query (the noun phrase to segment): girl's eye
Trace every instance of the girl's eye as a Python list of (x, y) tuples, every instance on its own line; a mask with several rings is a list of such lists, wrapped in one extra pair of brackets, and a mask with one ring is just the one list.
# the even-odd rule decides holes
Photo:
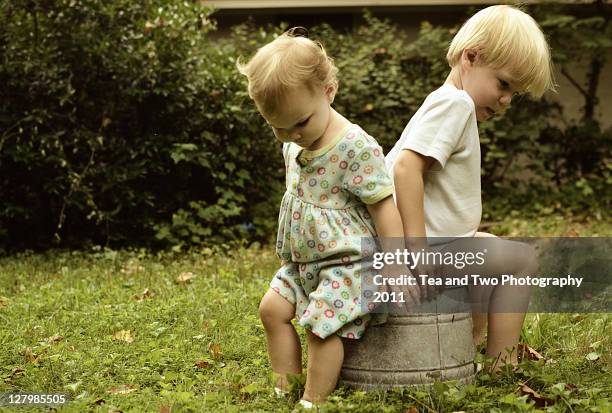
[(500, 87), (501, 85), (502, 89), (508, 89), (510, 87), (509, 83), (501, 79), (499, 79)]
[(307, 124), (310, 119), (310, 117), (305, 120), (297, 124), (298, 127), (303, 127)]

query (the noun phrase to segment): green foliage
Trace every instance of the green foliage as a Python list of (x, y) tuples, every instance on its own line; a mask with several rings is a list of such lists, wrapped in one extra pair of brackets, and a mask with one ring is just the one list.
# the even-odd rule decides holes
[(67, 246), (89, 240), (99, 243), (150, 243), (154, 235), (163, 242), (201, 243), (241, 237), (240, 224), (253, 220), (250, 207), (268, 198), (268, 194), (252, 183), (280, 178), (275, 145), (260, 145), (255, 137), (264, 135), (263, 124), (247, 101), (244, 81), (234, 68), (235, 53), (230, 45), (221, 47), (207, 36), (215, 28), (208, 11), (197, 2), (170, 2), (159, 0), (141, 3), (122, 0), (76, 2), (4, 1), (0, 9), (0, 83), (0, 131), (0, 192), (4, 196), (0, 212), (1, 244), (16, 248), (48, 246), (54, 239)]
[[(223, 246), (184, 253), (163, 252), (153, 253), (140, 249), (128, 251), (97, 247), (84, 251), (48, 251), (43, 254), (23, 253), (0, 259), (0, 348), (0, 393), (29, 392), (68, 393), (71, 401), (58, 409), (63, 412), (104, 411), (146, 412), (167, 410), (164, 405), (181, 412), (292, 411), (304, 385), (303, 376), (294, 377), (295, 391), (287, 398), (274, 398), (263, 327), (257, 315), (257, 306), (279, 263), (272, 250), (254, 245), (249, 248), (229, 249)], [(611, 392), (609, 376), (612, 365), (610, 327), (611, 315), (596, 314), (528, 314), (521, 338), (545, 357), (541, 362), (525, 361), (517, 369), (494, 376), (481, 371), (472, 384), (437, 383), (428, 389), (408, 388), (366, 393), (340, 386), (320, 410), (334, 412), (445, 412), (536, 411), (535, 401), (520, 390), (523, 382), (549, 401), (546, 410), (557, 412), (586, 411), (609, 412)], [(547, 221), (529, 221), (521, 223), (527, 228), (542, 226)], [(594, 224), (584, 230), (584, 235), (593, 235), (602, 228)], [(543, 231), (536, 235), (560, 235), (555, 231)], [(305, 343), (304, 330), (298, 329), (301, 338)]]
[[(266, 239), (275, 233), (277, 210), (284, 185), (281, 150), (246, 93), (246, 81), (235, 68), (236, 58), (248, 59), (258, 48), (286, 29), (286, 25), (261, 28), (248, 24), (235, 27), (230, 38), (214, 38), (215, 23), (200, 2), (169, 2), (162, 0), (135, 3), (124, 0), (73, 2), (68, 0), (42, 1), (4, 1), (0, 8), (0, 186), (3, 201), (0, 211), (0, 247), (27, 248), (80, 245), (84, 242), (170, 246), (211, 245), (238, 238)], [(518, 210), (541, 214), (557, 210), (610, 209), (611, 130), (603, 130), (590, 114), (598, 104), (596, 93), (604, 57), (610, 49), (608, 16), (586, 6), (578, 18), (562, 7), (535, 9), (552, 42), (557, 64), (570, 74), (572, 62), (591, 62), (585, 85), (580, 87), (585, 99), (585, 119), (568, 125), (561, 107), (546, 100), (535, 102), (526, 97), (516, 100), (505, 116), (481, 125), (485, 219), (503, 217)], [(347, 32), (324, 24), (311, 28), (310, 36), (322, 42), (339, 67), (340, 88), (335, 103), (338, 110), (390, 149), (426, 96), (442, 84), (449, 70), (445, 58), (446, 47), (456, 30), (424, 23), (416, 39), (411, 39), (398, 27), (365, 13), (365, 24)]]

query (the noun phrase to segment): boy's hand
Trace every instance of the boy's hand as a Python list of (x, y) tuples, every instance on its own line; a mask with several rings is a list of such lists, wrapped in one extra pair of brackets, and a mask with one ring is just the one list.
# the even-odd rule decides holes
[(438, 287), (435, 285), (430, 285), (427, 281), (423, 282), (421, 275), (427, 275), (427, 278), (438, 278), (442, 276), (441, 271), (441, 267), (434, 265), (423, 265), (421, 266), (417, 266), (414, 271), (417, 276), (421, 292), (423, 299), (428, 301), (432, 300), (436, 298), (438, 294)]
[[(389, 293), (390, 298), (388, 304), (391, 313), (396, 314), (408, 314), (421, 303), (421, 290), (418, 284), (418, 279), (411, 274), (409, 269), (404, 265), (394, 264), (396, 265), (387, 265), (383, 268), (382, 275), (385, 282), (384, 290)], [(395, 283), (387, 281), (392, 280), (412, 281), (413, 285), (394, 285)]]
[[(420, 289), (420, 295), (423, 300), (432, 300), (436, 298), (438, 290), (435, 285), (429, 285), (429, 283), (423, 281), (422, 277), (419, 275), (427, 275), (427, 278), (431, 277), (434, 278), (440, 277), (442, 272), (442, 267), (440, 266), (428, 263), (422, 259), (417, 262), (416, 268), (412, 272), (417, 278)], [(426, 238), (412, 238), (407, 241), (407, 248), (411, 251), (416, 252), (420, 252), (426, 255), (431, 251)]]

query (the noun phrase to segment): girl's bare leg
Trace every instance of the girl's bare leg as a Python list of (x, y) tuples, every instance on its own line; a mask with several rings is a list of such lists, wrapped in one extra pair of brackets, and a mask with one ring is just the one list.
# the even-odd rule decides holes
[(299, 374), (302, 372), (301, 349), (300, 341), (296, 331), (291, 322), (295, 315), (295, 307), (284, 298), (273, 290), (269, 289), (262, 299), (259, 308), (259, 314), (265, 329), (268, 353), (273, 371), (277, 377), (275, 386), (285, 391), (288, 385), (287, 374)]
[(334, 390), (337, 383), (344, 357), (344, 350), (341, 338), (334, 334), (324, 339), (319, 338), (307, 329), (308, 356), (307, 371), (307, 379), (303, 399), (314, 403), (324, 401), (327, 397)]

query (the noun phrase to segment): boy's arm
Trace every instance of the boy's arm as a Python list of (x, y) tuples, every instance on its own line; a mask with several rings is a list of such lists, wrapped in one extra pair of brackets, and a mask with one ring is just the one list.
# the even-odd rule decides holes
[(393, 176), (396, 195), (397, 205), (403, 226), (404, 235), (407, 239), (420, 238), (426, 238), (424, 210), (424, 174), (431, 166), (435, 160), (433, 158), (424, 156), (411, 150), (403, 150), (398, 156), (394, 167)]
[[(402, 222), (406, 246), (410, 251), (429, 250), (425, 225), (424, 206), (424, 175), (436, 159), (424, 156), (411, 150), (403, 150), (399, 155), (394, 166), (394, 182), (397, 204)], [(426, 299), (432, 299), (437, 294), (432, 286), (421, 285), (421, 296)], [(434, 275), (435, 269), (417, 265), (418, 274), (425, 274)]]

